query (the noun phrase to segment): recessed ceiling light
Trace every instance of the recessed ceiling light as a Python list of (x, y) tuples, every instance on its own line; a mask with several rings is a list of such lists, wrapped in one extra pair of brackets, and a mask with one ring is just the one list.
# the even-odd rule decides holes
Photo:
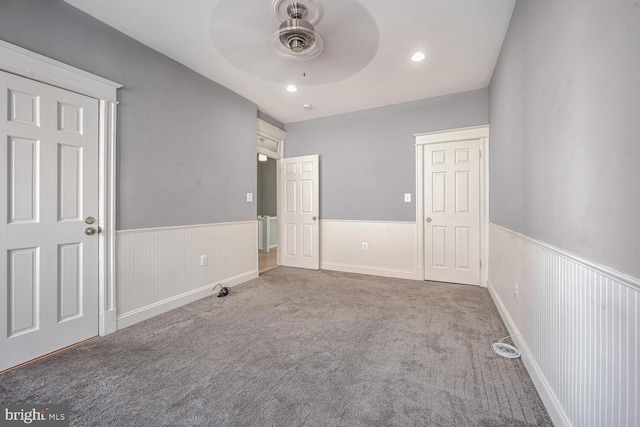
[(312, 105), (310, 104), (304, 104), (303, 103), (302, 108), (306, 110), (310, 110), (312, 109)]
[(421, 52), (415, 52), (411, 58), (411, 60), (414, 62), (419, 62), (425, 59), (426, 56), (425, 53)]
[(287, 90), (288, 92), (292, 92), (292, 93), (297, 91), (298, 90), (296, 86), (291, 84), (287, 86)]

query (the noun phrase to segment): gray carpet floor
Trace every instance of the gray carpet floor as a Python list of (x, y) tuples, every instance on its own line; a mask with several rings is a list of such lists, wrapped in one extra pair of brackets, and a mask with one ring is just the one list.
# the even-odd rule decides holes
[(468, 286), (383, 278), (325, 271), (308, 271), (281, 267), (245, 284), (234, 287), (227, 298), (206, 298), (83, 345), (0, 376), (0, 403), (69, 403), (71, 425), (164, 426), (517, 426), (553, 425), (520, 359), (505, 359), (491, 352), (491, 344), (508, 334), (486, 289)]

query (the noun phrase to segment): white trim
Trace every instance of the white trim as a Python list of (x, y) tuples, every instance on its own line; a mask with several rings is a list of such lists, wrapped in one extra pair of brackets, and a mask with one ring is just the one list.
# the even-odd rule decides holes
[(417, 134), (413, 134), (416, 139), (416, 145), (430, 144), (435, 143), (450, 142), (488, 138), (489, 136), (489, 125), (478, 126), (433, 132)]
[(100, 182), (99, 189), (99, 225), (103, 231), (99, 236), (99, 277), (99, 301), (100, 311), (99, 334), (102, 336), (116, 331), (116, 267), (115, 262), (116, 240), (116, 145), (115, 140), (117, 116), (116, 103), (100, 99), (99, 104), (100, 117), (99, 122), (99, 178)]
[(275, 152), (269, 150), (262, 147), (256, 147), (256, 149), (257, 153), (266, 155), (268, 157), (276, 160), (280, 160), (281, 156)]
[(280, 142), (284, 140), (286, 136), (286, 132), (261, 119), (257, 119), (256, 128), (256, 132), (260, 135), (274, 141)]
[(526, 343), (522, 338), (519, 331), (509, 313), (495, 289), (489, 281), (488, 286), (489, 292), (501, 316), (514, 343), (521, 353), (521, 357), (541, 399), (555, 426), (564, 426), (569, 427), (572, 425), (562, 407), (551, 386), (544, 375), (531, 351)]
[[(263, 120), (258, 118), (256, 121), (256, 138), (263, 137), (278, 142), (278, 151), (274, 152), (257, 146), (257, 139), (256, 142), (256, 148), (258, 153), (264, 154), (273, 159), (280, 160), (284, 158), (284, 146), (286, 138), (286, 132), (283, 130), (278, 128)], [(278, 231), (276, 239), (276, 247), (280, 247), (280, 232), (279, 232), (281, 225), (280, 217), (281, 212), (279, 200), (280, 200), (280, 163), (279, 160), (276, 164), (277, 184), (276, 182), (277, 226)], [(277, 251), (276, 264), (281, 265), (281, 251)], [(258, 253), (256, 253), (256, 263), (259, 264)]]
[(122, 85), (55, 60), (1, 40), (0, 41), (0, 69), (18, 75), (95, 98), (107, 101), (117, 102), (117, 91)]
[(116, 330), (115, 268), (116, 186), (116, 119), (117, 91), (122, 85), (17, 46), (0, 40), (0, 70), (85, 95), (99, 100), (99, 203), (100, 207), (99, 224), (103, 231), (99, 238), (99, 335), (105, 335)]
[(581, 264), (636, 291), (640, 291), (640, 279), (625, 274), (605, 266), (586, 259), (567, 251), (540, 241), (494, 223), (490, 223), (490, 226), (497, 228), (516, 236), (526, 241), (550, 251)]
[(416, 275), (414, 271), (409, 271), (392, 269), (380, 268), (363, 267), (337, 263), (321, 263), (320, 270), (327, 270), (361, 274), (377, 276), (403, 279), (416, 280)]
[(278, 128), (263, 120), (258, 118), (256, 124), (256, 139), (263, 138), (276, 142), (278, 144), (278, 148), (277, 152), (272, 151), (258, 146), (256, 141), (257, 152), (266, 155), (277, 160), (284, 158), (284, 145), (286, 136), (286, 132)]
[[(281, 204), (279, 201), (283, 190), (281, 187), (281, 161), (276, 161), (276, 173), (277, 177), (276, 181), (276, 212), (278, 220), (277, 221), (277, 233), (276, 240), (278, 248), (279, 249), (276, 254), (276, 265), (280, 266), (282, 263), (281, 259), (282, 253), (282, 247), (280, 237), (282, 224), (281, 219), (282, 209)], [(319, 215), (317, 220), (320, 220)]]
[(416, 230), (417, 234), (416, 239), (416, 280), (425, 280), (425, 266), (424, 235), (425, 231), (424, 218), (424, 169), (423, 165), (424, 151), (424, 145), (416, 145), (415, 152), (416, 187), (415, 204), (416, 202)]
[(480, 163), (480, 171), (481, 199), (480, 216), (481, 226), (480, 233), (481, 245), (480, 249), (481, 265), (480, 273), (481, 286), (487, 287), (489, 279), (489, 266), (490, 262), (489, 253), (489, 222), (490, 218), (489, 187), (489, 147), (488, 126), (487, 129), (487, 136), (480, 139), (481, 156)]
[(157, 232), (173, 230), (180, 230), (197, 228), (206, 227), (210, 227), (223, 226), (244, 224), (253, 223), (257, 224), (257, 219), (255, 220), (238, 221), (230, 222), (214, 223), (172, 226), (149, 228), (137, 229), (119, 230), (116, 232), (118, 236), (119, 235), (141, 233)]
[(479, 281), (481, 286), (486, 287), (488, 281), (489, 273), (489, 244), (488, 239), (489, 229), (489, 125), (434, 132), (414, 135), (416, 139), (415, 148), (416, 182), (416, 230), (417, 234), (416, 243), (416, 280), (429, 280), (425, 276), (425, 259), (424, 246), (425, 242), (424, 215), (424, 146), (428, 144), (443, 143), (478, 139), (481, 153), (480, 166), (480, 260), (481, 264)]
[(213, 283), (205, 286), (146, 306), (129, 312), (117, 317), (117, 330), (121, 329), (151, 318), (202, 298), (215, 295), (212, 290), (215, 285), (219, 283), (228, 287), (232, 287), (258, 277), (258, 270), (256, 269), (219, 282)]

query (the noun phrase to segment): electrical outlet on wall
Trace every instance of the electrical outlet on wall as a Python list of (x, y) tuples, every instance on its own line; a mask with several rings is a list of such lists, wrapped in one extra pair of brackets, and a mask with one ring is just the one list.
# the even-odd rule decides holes
[(208, 255), (204, 254), (200, 256), (200, 266), (203, 267), (208, 265)]
[(362, 249), (363, 251), (367, 251), (368, 249), (368, 243), (366, 242), (362, 242)]
[(518, 299), (518, 282), (514, 282), (514, 298), (517, 299)]

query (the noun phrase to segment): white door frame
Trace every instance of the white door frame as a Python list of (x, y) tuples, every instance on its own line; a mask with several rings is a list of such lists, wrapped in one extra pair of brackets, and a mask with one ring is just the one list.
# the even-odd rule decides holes
[(116, 219), (115, 215), (116, 199), (116, 151), (117, 91), (122, 85), (6, 42), (0, 39), (0, 70), (91, 97), (99, 100), (99, 218), (98, 225), (103, 229), (99, 237), (99, 335), (105, 335), (116, 331), (115, 246)]
[(487, 287), (489, 266), (488, 259), (489, 181), (489, 125), (457, 129), (419, 134), (415, 134), (416, 166), (416, 201), (417, 245), (416, 250), (417, 258), (416, 279), (421, 281), (429, 279), (425, 277), (425, 253), (424, 249), (425, 241), (424, 188), (425, 169), (423, 160), (424, 154), (424, 145), (429, 144), (442, 143), (477, 139), (480, 140), (480, 149), (481, 153), (480, 166), (480, 254), (481, 261), (480, 282), (481, 287)]
[[(276, 160), (276, 172), (277, 176), (276, 189), (277, 219), (277, 226), (278, 232), (276, 237), (278, 250), (280, 247), (280, 235), (279, 231), (281, 226), (280, 204), (279, 200), (281, 192), (280, 185), (280, 162), (277, 161), (280, 160), (284, 157), (284, 147), (286, 136), (286, 132), (261, 119), (257, 119), (257, 124), (256, 129), (257, 139), (256, 143), (257, 149), (257, 153), (266, 155), (268, 157)], [(266, 138), (278, 142), (278, 148), (276, 152), (261, 147), (258, 142), (262, 138)], [(277, 250), (276, 264), (281, 265), (280, 259), (281, 251)], [(256, 264), (259, 268), (258, 254), (256, 254)], [(258, 226), (256, 224), (256, 231)]]

